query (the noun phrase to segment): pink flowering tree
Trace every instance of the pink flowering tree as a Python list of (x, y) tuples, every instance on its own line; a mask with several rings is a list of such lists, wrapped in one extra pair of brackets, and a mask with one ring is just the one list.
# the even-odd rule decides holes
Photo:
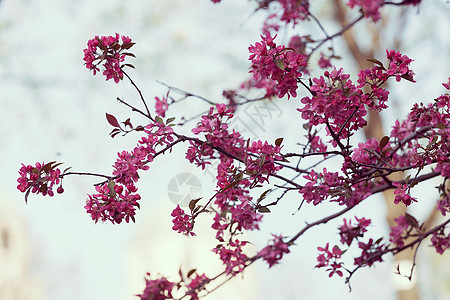
[[(28, 202), (30, 193), (53, 197), (64, 192), (63, 181), (72, 174), (98, 177), (92, 192), (86, 196), (84, 207), (94, 222), (135, 222), (142, 199), (138, 191), (140, 181), (145, 181), (144, 171), (151, 170), (153, 161), (179, 147), (184, 148), (186, 160), (203, 170), (215, 162), (215, 187), (206, 198), (192, 199), (187, 207), (176, 206), (168, 218), (172, 218), (174, 231), (195, 239), (195, 222), (199, 215), (208, 215), (218, 244), (212, 251), (223, 263), (223, 273), (209, 274), (194, 270), (180, 276), (179, 280), (145, 275), (145, 289), (136, 296), (142, 300), (157, 299), (196, 299), (207, 294), (222, 281), (241, 273), (257, 261), (264, 261), (269, 268), (281, 262), (307, 231), (333, 220), (341, 222), (337, 229), (340, 240), (338, 244), (310, 245), (317, 248), (317, 268), (322, 269), (331, 276), (343, 277), (350, 288), (351, 279), (359, 269), (372, 266), (384, 261), (388, 255), (395, 255), (422, 245), (432, 246), (440, 255), (450, 248), (449, 218), (450, 210), (450, 76), (442, 85), (446, 91), (425, 103), (415, 103), (407, 116), (396, 121), (391, 131), (383, 137), (359, 141), (354, 136), (368, 127), (368, 115), (378, 114), (389, 108), (389, 91), (386, 85), (404, 81), (414, 84), (413, 59), (393, 49), (386, 50), (383, 57), (365, 57), (371, 65), (350, 76), (344, 69), (333, 66), (340, 50), (332, 48), (333, 41), (361, 22), (378, 22), (383, 19), (382, 8), (419, 6), (420, 0), (389, 2), (375, 0), (346, 2), (347, 6), (357, 11), (358, 16), (335, 33), (329, 35), (311, 10), (312, 5), (306, 0), (255, 0), (256, 10), (268, 12), (259, 39), (249, 44), (249, 79), (236, 89), (223, 91), (224, 100), (215, 102), (169, 86), (166, 95), (147, 100), (126, 70), (135, 67), (127, 61), (134, 57), (131, 48), (135, 45), (127, 35), (97, 36), (88, 41), (84, 54), (85, 66), (95, 74), (100, 73), (117, 83), (128, 81), (135, 89), (143, 107), (136, 107), (119, 98), (124, 107), (146, 118), (147, 123), (133, 126), (130, 118), (120, 122), (112, 114), (106, 114), (107, 122), (112, 126), (111, 137), (137, 132), (141, 135), (133, 149), (126, 149), (118, 153), (110, 175), (71, 171), (55, 161), (23, 164), (19, 171), (18, 187)], [(261, 139), (252, 141), (240, 131), (229, 128), (235, 114), (242, 106), (266, 99), (277, 101), (296, 101), (298, 118), (290, 121), (303, 124), (302, 138), (281, 136), (273, 141)], [(422, 200), (411, 193), (421, 182), (439, 177), (438, 193), (434, 210), (443, 217), (441, 222), (432, 225), (421, 223), (411, 214), (405, 213), (397, 217), (387, 236), (377, 236), (371, 233), (371, 216), (351, 215), (354, 208), (363, 205), (372, 196), (390, 190), (394, 191), (393, 205), (409, 208)], [(289, 237), (273, 233), (266, 246), (252, 253), (248, 248), (248, 241), (240, 239), (242, 232), (260, 230), (263, 217), (288, 194), (296, 196), (299, 214), (304, 205), (317, 206), (334, 202), (335, 212), (307, 224)], [(188, 97), (196, 97), (210, 104), (210, 109), (193, 122), (175, 122), (176, 118), (184, 120), (183, 116), (170, 116), (170, 107)], [(307, 21), (313, 23), (325, 34), (325, 38), (314, 38), (309, 35), (293, 35), (284, 46), (277, 33), (284, 29)], [(247, 98), (248, 90), (261, 90), (263, 97)], [(393, 180), (391, 176), (405, 172), (413, 174), (403, 179)], [(283, 148), (297, 143), (299, 151), (287, 152)], [(310, 75), (315, 65), (324, 70), (316, 77)], [(354, 252), (353, 264), (344, 263), (344, 258)], [(180, 127), (189, 127), (191, 134), (181, 134)], [(324, 54), (328, 45), (330, 54)]]

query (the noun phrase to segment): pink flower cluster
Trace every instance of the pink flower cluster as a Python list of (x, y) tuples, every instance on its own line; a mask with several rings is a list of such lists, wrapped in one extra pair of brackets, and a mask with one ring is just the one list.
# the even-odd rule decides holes
[(281, 147), (276, 145), (274, 146), (268, 144), (266, 140), (264, 143), (260, 140), (253, 142), (251, 146), (246, 149), (247, 153), (245, 164), (246, 164), (246, 173), (250, 175), (250, 180), (254, 180), (259, 183), (268, 182), (270, 176), (280, 170), (283, 166), (275, 165), (275, 161), (281, 161), (282, 159), (281, 154), (280, 156)]
[(175, 283), (169, 281), (164, 277), (159, 278), (151, 281), (150, 273), (147, 273), (145, 280), (146, 285), (144, 290), (141, 294), (135, 295), (142, 300), (158, 300), (173, 299), (172, 294), (173, 288), (175, 287)]
[[(46, 164), (37, 162), (35, 166), (27, 165), (22, 164), (22, 166), (19, 170), (19, 174), (20, 176), (17, 180), (18, 184), (17, 189), (22, 192), (29, 194), (30, 192), (38, 194), (40, 193), (44, 196), (49, 195), (50, 197), (54, 196), (53, 187), (60, 183), (60, 177), (61, 173), (60, 169), (56, 168), (55, 162), (48, 163)], [(57, 189), (57, 193), (62, 193), (64, 190), (61, 185)]]
[(391, 231), (389, 235), (389, 241), (394, 244), (398, 247), (400, 247), (400, 248), (404, 246), (404, 240), (407, 235), (407, 231), (412, 228), (411, 227), (404, 216), (402, 215), (397, 218), (394, 219), (397, 225), (391, 227)]
[(376, 262), (381, 262), (383, 261), (382, 257), (385, 252), (387, 246), (381, 243), (381, 240), (374, 241), (373, 239), (369, 239), (368, 243), (360, 242), (359, 241), (358, 246), (361, 250), (361, 256), (354, 258), (354, 265), (359, 266), (372, 266)]
[[(305, 105), (298, 109), (303, 119), (308, 120), (310, 126), (316, 126), (322, 124), (327, 124), (326, 130), (329, 135), (331, 131), (340, 140), (348, 138), (351, 133), (365, 126), (367, 123), (364, 117), (367, 113), (364, 105), (366, 101), (363, 101), (363, 92), (352, 83), (348, 74), (344, 74), (342, 69), (338, 70), (334, 69), (330, 72), (325, 70), (323, 77), (313, 79), (313, 84), (310, 89), (314, 96), (310, 97), (305, 97), (300, 100)], [(338, 146), (336, 142), (333, 138), (332, 143), (334, 147)]]
[(315, 267), (317, 268), (328, 267), (327, 271), (329, 271), (329, 277), (332, 277), (335, 273), (341, 277), (344, 275), (341, 269), (343, 267), (343, 263), (340, 261), (342, 253), (341, 249), (335, 245), (330, 251), (328, 242), (325, 247), (319, 247), (317, 248), (319, 252), (322, 252), (317, 258), (318, 263)]
[(194, 224), (192, 218), (184, 212), (184, 210), (179, 207), (179, 205), (177, 205), (177, 207), (172, 211), (171, 215), (173, 218), (172, 223), (173, 221), (173, 225), (172, 229), (187, 236), (189, 235), (193, 236), (197, 235), (191, 230), (193, 230)]
[(338, 172), (328, 172), (325, 167), (321, 173), (316, 173), (314, 169), (308, 174), (303, 176), (307, 181), (305, 185), (299, 191), (300, 194), (302, 194), (304, 200), (308, 203), (312, 203), (313, 205), (317, 205), (329, 198), (340, 194), (341, 188), (339, 188), (343, 186), (343, 180), (338, 174)]
[[(300, 100), (305, 105), (298, 109), (303, 119), (308, 120), (310, 126), (317, 126), (321, 124), (326, 124), (327, 133), (332, 136), (331, 144), (337, 148), (338, 141), (346, 139), (359, 129), (363, 128), (367, 123), (364, 117), (367, 114), (366, 105), (372, 110), (378, 111), (387, 108), (386, 102), (388, 98), (388, 91), (380, 87), (387, 81), (389, 77), (395, 77), (398, 82), (402, 78), (414, 82), (413, 78), (414, 72), (408, 67), (412, 60), (398, 52), (386, 50), (389, 67), (386, 69), (381, 62), (374, 60), (377, 65), (371, 68), (360, 71), (358, 77), (358, 86), (354, 85), (350, 79), (348, 74), (344, 74), (342, 69), (337, 70), (336, 68), (331, 71), (325, 71), (323, 76), (319, 78), (314, 78), (310, 90), (313, 95), (312, 97), (305, 97)], [(370, 92), (365, 93), (362, 88), (366, 86), (370, 87)]]
[(356, 239), (363, 237), (365, 232), (367, 232), (367, 227), (370, 225), (371, 221), (370, 219), (360, 218), (355, 217), (356, 221), (357, 221), (357, 225), (352, 225), (351, 220), (348, 220), (344, 218), (344, 224), (339, 227), (339, 234), (341, 237), (340, 243), (344, 244), (348, 244), (346, 245), (350, 246), (355, 238)]
[(441, 228), (440, 230), (435, 231), (432, 235), (431, 240), (431, 244), (436, 250), (436, 252), (442, 255), (445, 251), (445, 250), (450, 249), (450, 234), (445, 234), (445, 228)]
[(86, 67), (90, 70), (92, 70), (94, 75), (101, 70), (97, 67), (103, 62), (104, 70), (102, 74), (106, 76), (106, 80), (113, 79), (117, 83), (123, 79), (122, 63), (125, 59), (126, 56), (135, 56), (131, 53), (123, 51), (130, 49), (134, 44), (128, 36), (120, 36), (116, 32), (116, 36), (104, 36), (100, 37), (96, 36), (87, 43), (87, 48), (83, 50), (84, 54), (84, 59)]
[(356, 6), (360, 7), (362, 12), (366, 18), (370, 18), (375, 22), (380, 20), (381, 16), (380, 9), (384, 3), (383, 0), (349, 0), (347, 3), (348, 6), (352, 8)]
[(137, 146), (131, 152), (125, 151), (118, 153), (118, 158), (113, 166), (114, 170), (112, 179), (106, 183), (96, 186), (96, 194), (88, 195), (85, 208), (95, 222), (108, 220), (115, 224), (120, 224), (124, 218), (127, 223), (131, 220), (134, 222), (135, 209), (140, 207), (138, 201), (141, 198), (137, 191), (135, 184), (140, 178), (138, 172), (141, 170), (145, 171), (149, 169), (148, 163), (152, 162), (157, 148), (169, 144), (173, 141), (173, 128), (161, 122), (155, 122), (146, 126), (144, 131), (147, 135), (140, 139)]
[(199, 300), (199, 298), (198, 293), (206, 288), (203, 286), (211, 280), (204, 274), (200, 275), (196, 274), (196, 276), (185, 286), (190, 290), (186, 293), (191, 297), (190, 300)]
[(114, 224), (120, 224), (124, 218), (127, 223), (131, 220), (135, 223), (135, 209), (140, 207), (138, 202), (141, 198), (139, 194), (137, 194), (137, 188), (131, 183), (126, 185), (116, 184), (115, 181), (108, 181), (110, 182), (95, 186), (96, 194), (88, 195), (86, 202), (85, 208), (87, 212), (96, 223), (100, 220), (101, 222), (110, 221)]
[[(391, 147), (398, 145), (398, 151), (392, 155), (392, 165), (398, 165), (402, 167), (420, 167), (427, 165), (435, 164), (435, 171), (440, 173), (444, 177), (450, 177), (450, 161), (448, 154), (450, 150), (450, 146), (447, 142), (450, 138), (450, 95), (444, 94), (435, 99), (435, 103), (423, 104), (415, 104), (405, 120), (401, 122), (396, 122), (390, 134), (392, 140)], [(399, 200), (402, 195), (399, 190)]]
[(286, 24), (291, 23), (296, 24), (300, 21), (307, 19), (309, 15), (309, 0), (278, 0), (282, 7), (282, 14), (280, 20), (286, 23)]
[(387, 75), (391, 76), (395, 76), (397, 83), (403, 78), (413, 82), (415, 82), (413, 78), (415, 73), (410, 69), (410, 64), (413, 60), (406, 55), (402, 55), (400, 52), (392, 50), (386, 50), (387, 56), (388, 61), (389, 59), (389, 66), (386, 71)]
[(282, 258), (284, 254), (290, 253), (289, 247), (287, 243), (283, 242), (283, 237), (279, 235), (273, 235), (273, 238), (269, 244), (260, 251), (259, 250), (258, 255), (262, 257), (269, 265), (269, 268), (278, 263)]
[(235, 239), (230, 241), (227, 246), (219, 245), (212, 250), (214, 253), (218, 254), (225, 266), (225, 270), (226, 274), (234, 275), (242, 272), (246, 264), (247, 259), (247, 255), (243, 253), (242, 247), (248, 243), (246, 242)]
[(159, 97), (155, 97), (155, 106), (156, 114), (161, 117), (165, 117), (166, 112), (168, 108), (168, 100), (167, 96), (164, 96), (160, 98)]
[(275, 81), (277, 84), (278, 97), (282, 97), (288, 93), (288, 99), (290, 96), (297, 97), (297, 78), (301, 77), (303, 68), (306, 66), (306, 61), (303, 55), (297, 53), (291, 49), (286, 48), (282, 45), (277, 46), (274, 42), (274, 38), (267, 32), (265, 36), (261, 35), (262, 41), (260, 42), (256, 42), (255, 45), (250, 45), (249, 49), (250, 55), (249, 59), (252, 63), (250, 69), (250, 73), (253, 73), (253, 80), (258, 81), (264, 79)]
[[(375, 242), (370, 238), (368, 242), (361, 241), (367, 231), (367, 227), (371, 224), (371, 219), (359, 218), (355, 217), (357, 224), (353, 225), (351, 220), (344, 219), (344, 224), (339, 227), (339, 233), (341, 237), (340, 242), (344, 245), (350, 246), (356, 239), (358, 247), (361, 251), (361, 255), (353, 259), (355, 267), (370, 266), (377, 261), (381, 262), (387, 246), (381, 243), (381, 239)], [(348, 249), (342, 250), (339, 246), (335, 245), (330, 251), (328, 242), (325, 247), (318, 247), (319, 253), (317, 259), (318, 263), (316, 266), (317, 268), (328, 267), (329, 275), (330, 277), (336, 274), (342, 277), (343, 275), (342, 269), (344, 269), (344, 263), (340, 261), (341, 257)]]

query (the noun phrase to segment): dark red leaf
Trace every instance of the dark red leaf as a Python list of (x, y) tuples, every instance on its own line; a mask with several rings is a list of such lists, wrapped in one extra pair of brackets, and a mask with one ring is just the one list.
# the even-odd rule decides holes
[(113, 116), (113, 115), (106, 113), (106, 116), (107, 120), (111, 126), (112, 125), (113, 127), (117, 127), (121, 129), (120, 125), (116, 118), (116, 117)]

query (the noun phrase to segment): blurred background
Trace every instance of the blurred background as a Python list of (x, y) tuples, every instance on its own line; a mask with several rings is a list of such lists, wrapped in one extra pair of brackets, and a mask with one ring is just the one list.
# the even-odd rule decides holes
[[(218, 102), (224, 101), (221, 90), (235, 88), (248, 77), (248, 44), (258, 41), (264, 13), (251, 14), (255, 6), (251, 1), (225, 0), (219, 6), (204, 0), (91, 1), (83, 0), (0, 0), (0, 160), (2, 169), (0, 184), (0, 299), (54, 300), (65, 299), (137, 299), (134, 295), (143, 290), (145, 272), (177, 280), (180, 265), (186, 272), (193, 268), (212, 276), (221, 268), (218, 259), (210, 250), (216, 245), (208, 218), (199, 219), (195, 238), (187, 238), (172, 231), (170, 213), (175, 206), (174, 195), (184, 195), (193, 191), (207, 198), (211, 197), (214, 186), (213, 170), (200, 171), (184, 160), (184, 146), (175, 149), (173, 154), (158, 158), (137, 184), (143, 199), (134, 224), (94, 224), (83, 208), (87, 193), (94, 192), (95, 177), (69, 177), (64, 180), (65, 193), (52, 198), (31, 195), (26, 206), (22, 195), (16, 188), (20, 163), (33, 164), (37, 161), (59, 161), (74, 171), (110, 174), (118, 151), (135, 147), (138, 134), (110, 139), (111, 126), (105, 121), (105, 113), (114, 114), (120, 121), (130, 117), (134, 125), (145, 121), (115, 100), (117, 96), (139, 107), (141, 103), (133, 87), (125, 81), (116, 84), (99, 75), (93, 76), (83, 65), (83, 51), (87, 41), (97, 35), (129, 35), (136, 44), (132, 49), (137, 58), (130, 61), (137, 69), (127, 71), (142, 91), (152, 108), (154, 96), (163, 96), (168, 89), (156, 80)], [(280, 264), (268, 270), (266, 263), (259, 263), (206, 299), (375, 299), (396, 299), (401, 283), (392, 279), (393, 260), (360, 271), (353, 279), (351, 294), (341, 278), (330, 278), (321, 270), (313, 270), (316, 263), (316, 247), (338, 240), (335, 221), (305, 235)], [(450, 11), (448, 2), (435, 0), (397, 15), (387, 15), (393, 25), (383, 31), (380, 49), (393, 48), (396, 40), (402, 38), (401, 50), (416, 61), (411, 65), (416, 74), (417, 84), (401, 83), (391, 90), (392, 108), (382, 116), (387, 130), (396, 119), (405, 116), (413, 102), (428, 102), (444, 91), (441, 85), (450, 75)], [(271, 141), (280, 136), (298, 136), (303, 122), (281, 122), (300, 119), (296, 110), (298, 98), (249, 107), (237, 113), (234, 126), (243, 130), (252, 138), (263, 138)], [(261, 231), (248, 236), (257, 251), (271, 238), (270, 233), (292, 235), (307, 221), (313, 221), (336, 208), (329, 206), (320, 211), (307, 207), (300, 214), (293, 214), (300, 200), (294, 197), (285, 199), (264, 221)], [(449, 254), (439, 255), (426, 246), (419, 252), (418, 265), (420, 299), (450, 299)], [(354, 213), (359, 216), (369, 213), (373, 220), (372, 236), (387, 234), (386, 216), (387, 210), (382, 199), (374, 197)], [(437, 181), (428, 181), (419, 191), (424, 205), (412, 207), (413, 214), (420, 220), (427, 217), (438, 194), (433, 188)], [(205, 110), (205, 103), (190, 98), (168, 112), (169, 117), (184, 113), (194, 115)], [(318, 17), (332, 14), (334, 8), (322, 0), (311, 6)], [(351, 74), (359, 67), (351, 59), (336, 62)], [(350, 55), (343, 43), (335, 41), (336, 50), (344, 57)], [(184, 173), (194, 180), (192, 185), (180, 186)], [(336, 23), (324, 22), (330, 32), (336, 32)], [(368, 37), (356, 31), (355, 35), (363, 42)], [(377, 58), (385, 57), (382, 50), (374, 53)], [(255, 114), (264, 113), (264, 120), (256, 118)], [(316, 30), (305, 27), (300, 34)], [(286, 37), (279, 36), (279, 42), (286, 42)]]

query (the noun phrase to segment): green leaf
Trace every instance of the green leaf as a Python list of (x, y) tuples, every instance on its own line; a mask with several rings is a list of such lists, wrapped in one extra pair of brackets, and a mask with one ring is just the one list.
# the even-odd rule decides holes
[(168, 118), (166, 121), (166, 124), (172, 123), (176, 118), (177, 117), (170, 117), (172, 118)]
[(164, 125), (163, 119), (161, 117), (157, 116), (156, 115), (155, 120), (156, 122)]
[(258, 204), (263, 200), (265, 199), (267, 195), (271, 190), (272, 189), (267, 189), (269, 190), (264, 191), (257, 200), (257, 204)]
[(274, 62), (276, 66), (280, 69), (284, 71), (285, 69), (285, 65), (283, 61), (284, 60), (279, 59), (275, 59)]
[(108, 182), (108, 186), (110, 193), (109, 191), (109, 195), (112, 197), (115, 197), (116, 195), (116, 193), (114, 189), (115, 183), (113, 180), (111, 180)]

